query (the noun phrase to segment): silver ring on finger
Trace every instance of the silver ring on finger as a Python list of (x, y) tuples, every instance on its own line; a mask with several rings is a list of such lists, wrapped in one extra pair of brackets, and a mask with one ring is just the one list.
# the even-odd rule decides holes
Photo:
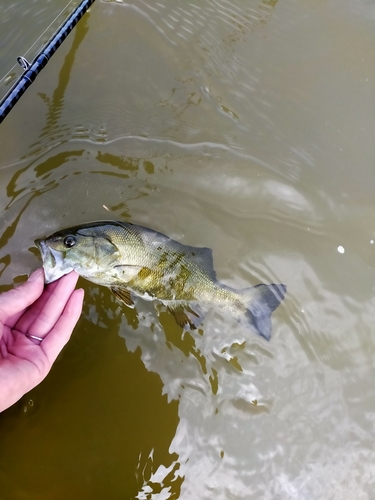
[(26, 333), (25, 336), (30, 339), (32, 340), (36, 340), (37, 341), (42, 342), (44, 339), (40, 337)]

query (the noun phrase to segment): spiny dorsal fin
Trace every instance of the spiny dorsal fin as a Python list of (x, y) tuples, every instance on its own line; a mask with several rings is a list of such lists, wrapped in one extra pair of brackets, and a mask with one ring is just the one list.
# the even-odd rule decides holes
[(134, 308), (134, 302), (132, 298), (131, 293), (128, 289), (124, 288), (116, 287), (110, 287), (111, 290), (114, 295), (120, 300), (125, 303), (128, 307), (133, 308)]

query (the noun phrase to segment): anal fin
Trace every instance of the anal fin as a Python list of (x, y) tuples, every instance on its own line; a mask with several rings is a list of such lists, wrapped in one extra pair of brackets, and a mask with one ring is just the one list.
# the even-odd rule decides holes
[(187, 305), (180, 305), (173, 306), (169, 305), (168, 309), (173, 315), (178, 325), (184, 328), (188, 326), (193, 330), (198, 328), (204, 318), (204, 314), (200, 308), (194, 306), (195, 310)]

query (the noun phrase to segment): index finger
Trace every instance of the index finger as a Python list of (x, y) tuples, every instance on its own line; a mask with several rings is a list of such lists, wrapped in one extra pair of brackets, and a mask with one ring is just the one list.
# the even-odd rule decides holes
[(60, 280), (57, 280), (45, 286), (43, 291), (39, 298), (25, 311), (22, 311), (18, 316), (14, 323), (19, 331), (27, 333), (30, 327), (42, 310), (58, 284)]
[(44, 338), (54, 326), (64, 310), (66, 304), (73, 292), (79, 276), (76, 272), (71, 272), (45, 288), (47, 289), (43, 293), (41, 298), (34, 304), (30, 308), (18, 322), (16, 326), (17, 330)]

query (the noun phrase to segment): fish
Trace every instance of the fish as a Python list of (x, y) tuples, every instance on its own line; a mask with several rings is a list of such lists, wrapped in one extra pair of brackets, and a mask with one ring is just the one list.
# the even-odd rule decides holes
[(185, 245), (155, 230), (128, 222), (103, 220), (59, 230), (45, 239), (36, 239), (35, 243), (41, 253), (46, 283), (51, 283), (73, 270), (92, 283), (108, 287), (114, 295), (129, 307), (134, 307), (135, 297), (163, 303), (173, 315), (178, 325), (184, 328), (193, 330), (199, 327), (210, 307), (217, 307), (224, 315), (228, 313), (243, 325), (267, 340), (271, 339), (271, 314), (283, 300), (286, 292), (286, 286), (282, 284), (258, 284), (248, 288), (237, 290), (218, 281), (214, 268), (212, 249)]

